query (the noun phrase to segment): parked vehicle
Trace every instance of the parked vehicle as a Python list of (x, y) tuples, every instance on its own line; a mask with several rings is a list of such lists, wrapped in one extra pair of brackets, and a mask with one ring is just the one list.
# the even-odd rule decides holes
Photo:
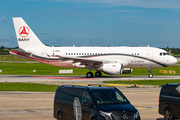
[(162, 86), (159, 97), (159, 114), (164, 115), (164, 119), (167, 120), (173, 120), (177, 118), (180, 118), (180, 83), (176, 83), (172, 84), (167, 84)]
[(59, 120), (140, 120), (140, 116), (138, 111), (128, 100), (123, 94), (123, 93), (116, 88), (114, 87), (110, 87), (92, 86), (82, 86), (66, 85), (62, 85), (64, 86), (59, 86), (56, 91), (54, 99), (54, 117)]

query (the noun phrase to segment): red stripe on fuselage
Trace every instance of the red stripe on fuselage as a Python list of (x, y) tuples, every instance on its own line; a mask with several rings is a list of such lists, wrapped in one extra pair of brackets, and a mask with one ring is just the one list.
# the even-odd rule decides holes
[(17, 52), (11, 51), (9, 51), (10, 53), (18, 55), (24, 57), (28, 59), (34, 60), (34, 61), (47, 62), (47, 63), (50, 62), (60, 62), (60, 60), (45, 60), (37, 58), (27, 56), (23, 54)]
[(17, 52), (12, 51), (8, 51), (12, 54), (16, 54), (17, 56)]

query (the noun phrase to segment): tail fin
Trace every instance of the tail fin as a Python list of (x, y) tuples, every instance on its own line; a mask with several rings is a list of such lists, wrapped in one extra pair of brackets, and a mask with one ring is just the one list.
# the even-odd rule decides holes
[(19, 17), (15, 17), (14, 19), (13, 17), (13, 21), (15, 29), (17, 39), (19, 47), (20, 48), (24, 49), (26, 48), (41, 47), (45, 47), (45, 46), (38, 38), (26, 23), (23, 19)]

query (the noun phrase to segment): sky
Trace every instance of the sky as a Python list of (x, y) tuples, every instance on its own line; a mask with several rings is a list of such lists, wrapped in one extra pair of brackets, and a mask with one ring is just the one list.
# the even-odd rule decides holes
[(17, 47), (18, 45), (15, 33), (13, 24), (12, 17), (22, 17), (24, 20), (43, 43), (52, 46), (107, 46), (143, 46), (148, 45), (154, 47), (166, 48), (168, 43), (168, 47), (175, 48), (180, 48), (180, 0), (0, 0), (0, 46), (11, 47)]

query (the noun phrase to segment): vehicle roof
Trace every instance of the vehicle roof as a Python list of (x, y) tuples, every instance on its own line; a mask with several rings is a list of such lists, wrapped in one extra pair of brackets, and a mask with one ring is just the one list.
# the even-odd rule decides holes
[(104, 86), (98, 85), (100, 86), (94, 86), (90, 85), (86, 86), (72, 85), (63, 85), (58, 87), (69, 88), (75, 88), (86, 89), (95, 90), (100, 89), (98, 90), (104, 89), (102, 90), (107, 89), (117, 89), (115, 87), (111, 86)]
[(180, 83), (168, 83), (164, 85), (162, 86), (176, 86), (180, 85)]

